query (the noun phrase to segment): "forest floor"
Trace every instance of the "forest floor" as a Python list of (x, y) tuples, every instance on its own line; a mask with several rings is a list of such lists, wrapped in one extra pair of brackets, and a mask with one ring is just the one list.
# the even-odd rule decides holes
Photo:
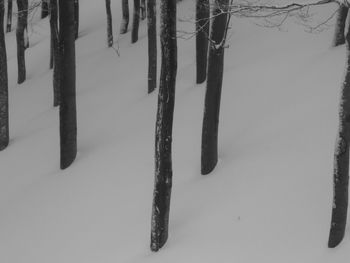
[[(158, 263), (196, 263), (254, 263), (343, 263), (350, 260), (350, 231), (348, 227), (343, 243), (338, 248), (328, 249), (327, 244), (332, 202), (332, 171), (334, 146), (337, 127), (337, 109), (345, 62), (345, 46), (331, 48), (333, 31), (332, 26), (318, 33), (311, 33), (294, 18), (279, 29), (259, 26), (256, 20), (233, 18), (229, 38), (229, 47), (226, 51), (219, 136), (220, 160), (216, 169), (208, 176), (200, 176), (200, 146), (205, 84), (195, 85), (195, 37), (187, 39), (194, 30), (194, 1), (186, 0), (178, 4), (178, 30), (188, 32), (178, 39), (178, 67), (173, 137), (173, 186), (170, 216), (170, 230), (168, 242), (157, 254), (149, 250), (151, 209), (154, 177), (154, 135), (157, 100), (157, 92), (147, 95), (147, 48), (146, 21), (141, 22), (139, 40), (136, 44), (130, 44), (130, 31), (125, 35), (115, 35), (115, 49), (107, 48), (105, 4), (94, 1), (81, 1), (79, 38), (76, 42), (77, 74), (78, 156), (72, 167), (63, 171), (59, 170), (59, 136), (58, 109), (53, 107), (52, 72), (49, 68), (49, 20), (32, 19), (30, 29), (30, 47), (26, 54), (28, 79), (23, 85), (17, 85), (15, 31), (7, 35), (10, 101), (10, 127), (11, 139), (9, 147), (0, 153), (0, 263)], [(114, 32), (118, 32), (121, 19), (120, 1), (112, 1)], [(316, 11), (326, 16), (330, 10), (324, 8)]]

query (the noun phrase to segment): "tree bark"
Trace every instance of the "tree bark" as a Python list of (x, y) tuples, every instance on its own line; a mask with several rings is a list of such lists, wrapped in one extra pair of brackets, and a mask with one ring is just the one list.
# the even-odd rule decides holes
[(17, 48), (17, 53), (18, 75), (18, 84), (20, 84), (24, 82), (26, 78), (25, 54), (26, 45), (25, 40), (25, 30), (27, 26), (28, 8), (28, 0), (17, 0), (18, 12), (18, 19), (16, 32)]
[(197, 32), (196, 39), (196, 83), (198, 84), (202, 83), (206, 80), (207, 68), (208, 45), (209, 31), (210, 19), (209, 21), (210, 11), (209, 4), (209, 0), (197, 0), (196, 5), (196, 34)]
[(141, 14), (141, 20), (144, 20), (146, 17), (146, 0), (141, 0), (140, 10)]
[(156, 12), (156, 1), (154, 0), (148, 0), (147, 3), (147, 9), (148, 31), (148, 93), (154, 92), (152, 91), (156, 89), (157, 77), (157, 45)]
[(8, 0), (7, 16), (7, 20), (6, 33), (11, 32), (12, 24), (12, 14), (13, 0)]
[(151, 233), (151, 251), (157, 251), (166, 243), (168, 236), (168, 230), (171, 190), (172, 184), (172, 160), (171, 156), (172, 140), (172, 130), (175, 95), (175, 87), (177, 68), (177, 51), (176, 28), (176, 0), (161, 0), (161, 44), (162, 58), (160, 82), (158, 101), (158, 105), (155, 138), (155, 182), (153, 198)]
[(77, 150), (77, 139), (76, 104), (76, 93), (75, 86), (76, 82), (75, 59), (75, 13), (74, 0), (59, 0), (59, 12), (60, 44), (62, 47), (62, 56), (61, 67), (62, 78), (60, 84), (60, 135), (61, 161), (60, 168), (64, 169), (70, 166), (76, 158)]
[(132, 30), (132, 34), (131, 43), (134, 43), (138, 41), (138, 32), (139, 28), (140, 14), (140, 0), (134, 0), (134, 6), (133, 19)]
[(53, 72), (53, 85), (54, 103), (53, 101), (54, 106), (58, 106), (59, 104), (59, 100), (60, 94), (59, 90), (60, 76), (60, 67), (61, 69), (59, 62), (61, 58), (59, 41), (58, 18), (58, 11), (57, 0), (50, 0), (50, 19), (51, 41), (51, 54), (50, 65), (52, 62)]
[(129, 21), (129, 11), (128, 0), (122, 0), (122, 9), (123, 17), (120, 29), (120, 34), (125, 34), (127, 32)]
[(4, 0), (0, 0), (0, 151), (5, 149), (9, 143), (9, 116), (8, 93), (8, 81), (7, 62), (6, 47), (5, 43), (4, 22), (5, 8), (4, 4)]
[(113, 43), (112, 22), (111, 5), (110, 0), (107, 0), (105, 1), (106, 5), (107, 23), (107, 41), (108, 47), (112, 47)]
[(336, 23), (335, 28), (333, 44), (334, 47), (341, 45), (345, 43), (345, 25), (348, 12), (348, 8), (346, 5), (342, 4), (341, 4), (338, 10)]
[(221, 95), (223, 74), (224, 62), (224, 48), (227, 30), (228, 14), (225, 10), (229, 2), (228, 0), (216, 0), (214, 3), (214, 7), (212, 25), (211, 35), (210, 37), (211, 41), (209, 50), (207, 83), (205, 99), (204, 113), (202, 131), (202, 142), (201, 165), (201, 172), (203, 175), (208, 174), (215, 168), (218, 160), (218, 132), (219, 118)]
[(41, 17), (42, 19), (47, 17), (49, 14), (49, 5), (48, 0), (42, 0), (41, 11)]
[(349, 154), (350, 132), (350, 30), (348, 30), (346, 38), (347, 54), (347, 59), (345, 79), (342, 87), (339, 111), (339, 125), (334, 157), (333, 186), (333, 196), (332, 215), (330, 231), (328, 243), (328, 247), (332, 248), (337, 246), (343, 239), (345, 232), (347, 218), (348, 198), (349, 170)]
[(78, 37), (79, 31), (79, 0), (74, 0), (74, 15), (75, 31), (75, 39), (79, 38)]

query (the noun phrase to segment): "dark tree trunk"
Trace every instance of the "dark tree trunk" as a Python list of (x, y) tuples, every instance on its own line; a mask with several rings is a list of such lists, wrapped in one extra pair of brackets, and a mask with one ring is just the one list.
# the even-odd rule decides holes
[(141, 20), (144, 20), (146, 17), (146, 0), (141, 0), (140, 10), (141, 14)]
[(150, 93), (154, 90), (156, 89), (157, 77), (157, 45), (156, 12), (156, 1), (154, 0), (148, 0), (147, 3), (147, 9), (148, 31), (148, 93)]
[(49, 5), (48, 0), (42, 0), (41, 11), (41, 17), (42, 19), (47, 17), (49, 14)]
[(210, 45), (208, 63), (208, 71), (204, 110), (202, 133), (202, 143), (201, 166), (201, 173), (204, 175), (210, 173), (216, 166), (218, 159), (218, 130), (221, 94), (224, 63), (224, 48), (227, 30), (228, 16), (224, 9), (227, 7), (229, 0), (216, 0), (214, 6), (211, 35), (210, 37), (211, 41)]
[(168, 236), (168, 230), (171, 190), (172, 184), (172, 157), (171, 159), (173, 117), (175, 96), (175, 87), (177, 68), (177, 51), (176, 28), (176, 0), (161, 0), (161, 44), (162, 58), (160, 82), (158, 101), (158, 105), (155, 138), (155, 181), (152, 210), (151, 247), (151, 251), (157, 251), (166, 243)]
[(78, 37), (79, 31), (79, 0), (74, 0), (74, 16), (75, 32), (75, 39), (79, 38)]
[(123, 17), (120, 29), (120, 34), (125, 34), (127, 32), (129, 21), (129, 11), (128, 0), (122, 0), (122, 9)]
[(138, 41), (138, 32), (139, 28), (140, 14), (140, 0), (134, 0), (134, 6), (133, 19), (132, 30), (132, 34), (131, 43), (134, 43)]
[(341, 4), (338, 10), (337, 17), (337, 19), (335, 27), (334, 37), (333, 44), (334, 47), (337, 46), (341, 45), (345, 43), (345, 25), (348, 12), (348, 7), (343, 4)]
[(107, 23), (107, 41), (108, 47), (112, 47), (113, 43), (112, 22), (111, 5), (110, 0), (106, 0), (106, 5)]
[(53, 74), (53, 84), (54, 102), (54, 106), (58, 106), (59, 104), (59, 98), (60, 94), (59, 90), (60, 72), (59, 74), (60, 68), (59, 62), (61, 57), (60, 54), (59, 38), (58, 21), (58, 13), (57, 0), (50, 0), (50, 19), (51, 41), (51, 58), (50, 63), (53, 67), (54, 71)]
[(25, 42), (25, 30), (27, 26), (28, 6), (28, 0), (17, 0), (18, 12), (18, 19), (16, 33), (17, 47), (17, 51), (18, 73), (18, 84), (20, 84), (24, 82), (26, 78), (25, 54), (26, 43)]
[(350, 133), (350, 31), (349, 29), (346, 37), (347, 51), (347, 58), (346, 73), (342, 88), (339, 110), (339, 126), (335, 151), (334, 160), (334, 167), (333, 198), (332, 215), (328, 246), (331, 248), (336, 247), (343, 239), (345, 232), (347, 218), (348, 198), (349, 170), (349, 155)]
[(0, 0), (0, 150), (4, 150), (8, 146), (9, 142), (9, 116), (8, 93), (8, 82), (7, 61), (6, 48), (5, 44), (4, 25), (4, 15), (5, 13), (4, 0)]
[(209, 33), (209, 26), (210, 22), (209, 17), (210, 15), (209, 0), (197, 0), (196, 5), (196, 33), (197, 31), (196, 40), (196, 80), (197, 84), (203, 83), (206, 79), (207, 67), (208, 43)]
[(12, 12), (13, 0), (8, 0), (7, 18), (7, 21), (6, 32), (11, 32), (12, 24)]
[(59, 26), (60, 30), (59, 37), (62, 48), (62, 55), (61, 68), (62, 78), (60, 84), (60, 135), (61, 157), (61, 162), (60, 166), (62, 170), (66, 168), (75, 160), (77, 152), (77, 139), (76, 104), (76, 97), (75, 84), (76, 80), (75, 63), (75, 15), (74, 0), (59, 0)]

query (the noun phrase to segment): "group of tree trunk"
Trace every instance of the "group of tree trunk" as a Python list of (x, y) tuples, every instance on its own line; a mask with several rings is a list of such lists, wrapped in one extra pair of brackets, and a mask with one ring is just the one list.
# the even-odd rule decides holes
[[(171, 157), (172, 125), (174, 105), (174, 96), (176, 73), (176, 1), (165, 1), (161, 1), (161, 40), (162, 56), (161, 79), (158, 100), (158, 106), (156, 126), (155, 161), (155, 182), (152, 211), (151, 244), (151, 251), (157, 251), (166, 243), (168, 236), (168, 231), (172, 177), (172, 161)], [(229, 4), (229, 0), (214, 0), (212, 10), (210, 36), (209, 38), (209, 8), (208, 1), (202, 0), (197, 0), (196, 9), (196, 28), (197, 38), (196, 45), (197, 71), (196, 80), (199, 84), (207, 79), (204, 115), (203, 119), (201, 169), (202, 174), (208, 174), (215, 168), (218, 158), (218, 130), (221, 94), (224, 64), (224, 53), (226, 38), (230, 20), (229, 12), (225, 9)], [(336, 247), (344, 237), (347, 217), (348, 197), (349, 169), (350, 121), (350, 29), (344, 34), (346, 20), (349, 8), (341, 4), (338, 14), (334, 42), (335, 46), (346, 42), (348, 58), (346, 76), (343, 84), (339, 114), (339, 130), (335, 153), (334, 172), (334, 195), (331, 224), (328, 247)], [(207, 58), (207, 39), (209, 39), (209, 53)]]
[[(171, 190), (172, 184), (172, 160), (171, 155), (173, 114), (174, 110), (175, 88), (177, 64), (176, 21), (176, 0), (161, 1), (161, 40), (162, 60), (156, 125), (155, 146), (155, 184), (153, 197), (151, 233), (151, 251), (157, 251), (166, 243), (168, 236), (168, 232)], [(205, 101), (205, 105), (202, 134), (202, 174), (207, 174), (213, 170), (217, 162), (217, 149), (219, 113), (223, 73), (223, 67), (225, 43), (230, 17), (228, 10), (229, 0), (218, 0), (214, 1), (211, 32), (209, 37), (209, 1), (198, 0), (196, 6), (197, 13), (196, 17), (197, 49), (197, 82), (203, 82), (207, 77), (207, 83)], [(209, 55), (207, 58), (208, 42), (210, 38)], [(208, 58), (208, 68), (206, 67), (207, 63)]]
[[(161, 49), (161, 67), (155, 135), (155, 179), (152, 208), (151, 243), (151, 251), (157, 251), (166, 243), (168, 236), (170, 202), (172, 183), (172, 134), (177, 66), (176, 11), (176, 0), (161, 0), (161, 27), (160, 31)], [(206, 82), (206, 88), (202, 132), (201, 171), (203, 175), (212, 172), (218, 162), (218, 132), (221, 94), (224, 68), (224, 52), (227, 33), (231, 16), (228, 10), (229, 0), (216, 0), (212, 2), (212, 15), (210, 15), (209, 0), (196, 0), (196, 58), (197, 62), (196, 83)], [(50, 66), (53, 70), (54, 105), (59, 106), (60, 132), (60, 168), (64, 169), (70, 166), (76, 158), (77, 146), (75, 43), (79, 30), (79, 0), (51, 0), (42, 2), (42, 17), (50, 16), (51, 45)], [(348, 7), (342, 4), (338, 12), (333, 45), (337, 46), (346, 43), (347, 55), (346, 73), (341, 92), (339, 112), (339, 127), (334, 157), (334, 190), (331, 223), (328, 246), (335, 247), (341, 242), (345, 234), (348, 202), (349, 167), (350, 120), (350, 25), (346, 26)], [(157, 41), (156, 18), (156, 0), (148, 0), (147, 5), (144, 0), (134, 0), (134, 11), (132, 37), (132, 43), (137, 41), (139, 19), (147, 16), (148, 26), (148, 52), (149, 56), (148, 75), (148, 92), (155, 90), (157, 81)], [(9, 143), (8, 79), (4, 26), (5, 0), (0, 0), (0, 150), (5, 149)], [(26, 43), (25, 38), (28, 16), (28, 0), (17, 0), (18, 10), (18, 19), (16, 32), (18, 69), (18, 83), (23, 83), (26, 79), (25, 56)], [(113, 45), (111, 2), (106, 0), (108, 47)], [(122, 0), (123, 19), (120, 33), (126, 33), (129, 21), (128, 0)], [(6, 31), (11, 30), (11, 12), (7, 19)], [(8, 10), (12, 10), (12, 1), (8, 0)], [(347, 27), (347, 34), (343, 33)]]
[[(146, 0), (134, 0), (133, 19), (131, 37), (131, 43), (134, 43), (138, 41), (138, 35), (140, 19), (143, 20), (146, 18), (146, 14), (148, 11), (148, 7), (147, 9), (146, 6)], [(120, 34), (124, 34), (127, 33), (128, 29), (129, 21), (129, 4), (128, 0), (122, 0), (122, 20), (120, 30)], [(148, 1), (147, 4), (148, 6)]]

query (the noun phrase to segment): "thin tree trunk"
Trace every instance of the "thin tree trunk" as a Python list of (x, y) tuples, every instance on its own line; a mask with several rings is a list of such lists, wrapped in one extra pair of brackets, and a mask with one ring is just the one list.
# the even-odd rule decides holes
[(79, 18), (80, 20), (79, 15), (79, 0), (74, 0), (74, 15), (75, 31), (75, 39), (79, 38), (78, 37), (79, 31)]
[(13, 0), (8, 0), (7, 16), (7, 20), (6, 33), (11, 32), (12, 24), (12, 14)]
[(144, 20), (146, 17), (146, 0), (141, 0), (140, 10), (141, 14), (141, 20)]
[(201, 173), (204, 175), (210, 173), (216, 166), (218, 159), (218, 132), (219, 118), (221, 95), (223, 74), (224, 62), (224, 48), (228, 23), (228, 15), (225, 10), (229, 2), (228, 0), (215, 0), (214, 6), (211, 35), (210, 37), (211, 41), (209, 51), (207, 85), (206, 90), (204, 112), (202, 132), (202, 143), (201, 166)]
[(42, 19), (47, 17), (49, 14), (49, 5), (48, 0), (42, 0), (41, 11), (41, 17)]
[(76, 157), (77, 151), (77, 133), (76, 110), (76, 97), (75, 84), (76, 80), (75, 63), (75, 20), (76, 16), (75, 15), (74, 0), (59, 0), (59, 4), (60, 42), (62, 46), (62, 55), (61, 68), (62, 78), (60, 84), (60, 135), (61, 157), (61, 161), (60, 168), (64, 169), (70, 166)]
[(129, 21), (129, 11), (128, 0), (122, 0), (122, 9), (123, 17), (120, 29), (120, 34), (125, 34), (127, 32)]
[(133, 19), (132, 30), (132, 34), (131, 43), (134, 43), (138, 41), (138, 32), (139, 28), (140, 14), (140, 0), (134, 0), (134, 6)]
[(4, 24), (4, 19), (5, 11), (4, 0), (0, 0), (0, 151), (5, 149), (9, 143), (9, 116), (8, 93), (8, 81), (7, 62), (6, 47), (5, 43)]
[(18, 75), (18, 84), (20, 84), (24, 82), (26, 78), (25, 54), (25, 47), (26, 49), (25, 42), (25, 29), (27, 25), (28, 5), (28, 0), (17, 0), (18, 12), (18, 19), (16, 32), (17, 48), (17, 53)]
[(334, 47), (337, 46), (341, 45), (345, 43), (345, 25), (348, 12), (348, 8), (346, 5), (342, 4), (341, 4), (338, 10), (337, 19), (335, 27), (334, 37), (333, 44)]
[(173, 117), (175, 96), (175, 88), (177, 68), (177, 51), (176, 28), (176, 0), (161, 0), (161, 42), (162, 58), (160, 82), (158, 101), (158, 105), (155, 138), (155, 181), (152, 210), (151, 247), (151, 251), (157, 251), (166, 243), (168, 236), (168, 230), (171, 190), (172, 184), (172, 157), (171, 159)]
[(61, 67), (60, 66), (59, 62), (61, 57), (60, 52), (59, 40), (58, 19), (58, 11), (57, 0), (50, 0), (50, 19), (51, 41), (51, 62), (54, 70), (53, 71), (53, 80), (54, 106), (58, 106), (59, 104), (59, 100), (60, 94), (59, 90), (60, 82), (60, 74), (59, 72)]
[(107, 41), (108, 47), (112, 47), (113, 43), (112, 22), (111, 5), (110, 0), (107, 0), (105, 1), (106, 5), (107, 23)]
[(336, 247), (343, 239), (345, 232), (347, 218), (348, 198), (349, 170), (349, 155), (350, 133), (350, 31), (349, 29), (346, 37), (347, 53), (347, 58), (346, 73), (342, 88), (339, 111), (339, 126), (335, 151), (334, 160), (334, 170), (333, 174), (334, 178), (333, 187), (333, 198), (332, 215), (328, 246), (331, 248)]
[(210, 22), (209, 17), (210, 15), (209, 0), (197, 0), (196, 5), (196, 33), (197, 31), (196, 40), (196, 80), (197, 84), (203, 83), (206, 79), (207, 67), (208, 43), (209, 33), (209, 28)]
[(147, 3), (147, 9), (148, 31), (148, 93), (150, 93), (154, 90), (156, 89), (157, 77), (157, 45), (156, 12), (156, 1), (154, 0), (148, 0)]

